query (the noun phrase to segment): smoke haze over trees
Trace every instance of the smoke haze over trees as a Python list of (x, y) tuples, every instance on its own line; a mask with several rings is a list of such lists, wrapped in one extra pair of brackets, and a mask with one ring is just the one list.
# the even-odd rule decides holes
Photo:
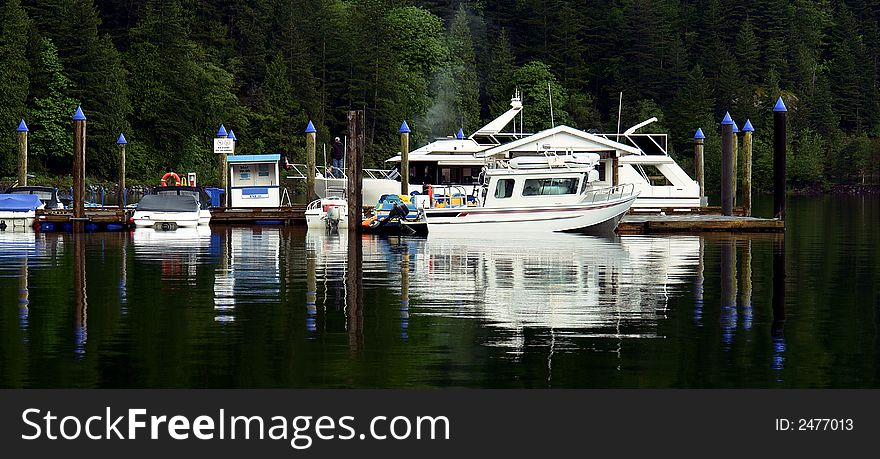
[(619, 93), (624, 92), (621, 126), (626, 127), (656, 115), (670, 138), (672, 153), (686, 170), (691, 170), (693, 132), (700, 126), (707, 135), (707, 188), (718, 187), (719, 121), (728, 110), (741, 127), (748, 117), (755, 127), (754, 172), (756, 188), (771, 188), (771, 107), (781, 95), (790, 109), (789, 181), (796, 188), (840, 183), (878, 183), (880, 169), (880, 0), (768, 0), (761, 2), (706, 0), (468, 0), (159, 0), (0, 0), (0, 176), (12, 176), (16, 166), (15, 128), (23, 117), (31, 129), (31, 170), (66, 175), (72, 161), (69, 120), (79, 103), (89, 118), (88, 173), (96, 178), (114, 178), (117, 134), (124, 131), (129, 141), (129, 173), (146, 181), (167, 170), (196, 171), (206, 178), (215, 177), (210, 139), (221, 122), (236, 132), (239, 151), (283, 153), (296, 163), (304, 160), (302, 131), (310, 118), (318, 130), (319, 144), (344, 134), (347, 110), (366, 110), (367, 165), (376, 166), (398, 150), (397, 128), (405, 118), (412, 129), (415, 147), (463, 128), (468, 134), (505, 110), (516, 87), (524, 93), (525, 130), (536, 131), (550, 127), (548, 85), (552, 88), (555, 120), (587, 131), (616, 131)]

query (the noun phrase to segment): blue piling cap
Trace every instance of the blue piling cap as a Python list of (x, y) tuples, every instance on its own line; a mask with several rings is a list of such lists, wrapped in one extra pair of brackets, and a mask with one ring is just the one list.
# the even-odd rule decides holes
[(411, 131), (408, 125), (405, 120), (404, 120), (401, 125), (400, 130), (399, 128), (399, 133), (410, 133)]
[(227, 131), (224, 125), (222, 124), (221, 124), (218, 130), (216, 135), (219, 137), (227, 137), (228, 135)]
[(729, 113), (730, 112), (727, 112), (724, 117), (721, 123), (723, 125), (733, 125), (734, 123)]
[(231, 130), (229, 130), (228, 134), (228, 138), (232, 139), (233, 141), (237, 141), (237, 139), (235, 136), (233, 131)]
[(29, 130), (24, 120), (25, 119), (21, 119), (20, 123), (17, 129), (15, 130), (18, 132), (28, 132)]
[(743, 128), (742, 129), (743, 132), (752, 132), (755, 130), (750, 122), (751, 121), (747, 119)]
[(311, 120), (309, 120), (307, 126), (305, 130), (305, 133), (315, 133), (317, 132)]
[(701, 128), (698, 128), (693, 138), (698, 140), (705, 139), (705, 136)]
[(119, 145), (123, 145), (127, 144), (127, 141), (123, 133), (120, 133), (117, 140), (117, 144)]
[(779, 97), (774, 108), (773, 107), (773, 112), (786, 112), (788, 111), (782, 99), (782, 97)]
[(74, 115), (73, 118), (74, 121), (84, 121), (87, 119), (83, 112), (81, 108), (81, 106), (78, 106)]
[(737, 124), (736, 124), (734, 120), (733, 125), (733, 132), (736, 133), (740, 132), (740, 131)]
[(457, 139), (464, 139), (465, 137), (463, 131), (464, 130), (460, 128), (457, 133), (456, 136)]

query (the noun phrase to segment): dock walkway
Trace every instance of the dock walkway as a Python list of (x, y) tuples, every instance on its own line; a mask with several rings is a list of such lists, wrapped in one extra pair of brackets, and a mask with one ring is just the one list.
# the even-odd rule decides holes
[(647, 215), (629, 214), (624, 217), (617, 228), (619, 234), (689, 233), (706, 232), (736, 232), (740, 233), (757, 232), (784, 232), (785, 225), (783, 220), (752, 217), (697, 214), (669, 215)]

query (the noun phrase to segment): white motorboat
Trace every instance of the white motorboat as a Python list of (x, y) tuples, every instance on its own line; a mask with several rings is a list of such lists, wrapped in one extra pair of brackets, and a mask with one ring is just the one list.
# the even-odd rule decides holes
[(631, 208), (639, 193), (632, 184), (610, 187), (593, 185), (599, 181), (595, 166), (600, 158), (595, 154), (572, 154), (560, 156), (553, 154), (542, 157), (526, 157), (498, 162), (498, 167), (484, 169), (482, 183), (470, 196), (463, 187), (440, 188), (431, 192), (431, 207), (425, 211), (430, 235), (452, 232), (469, 232), (490, 231), (498, 233), (548, 232), (579, 232), (599, 234), (612, 233), (622, 217)]
[(164, 230), (173, 230), (179, 227), (195, 227), (199, 225), (203, 218), (198, 200), (193, 195), (165, 194), (159, 195), (145, 195), (138, 203), (131, 221), (138, 227), (151, 227)]
[(154, 189), (153, 194), (162, 196), (171, 195), (186, 195), (193, 196), (199, 203), (199, 225), (209, 225), (211, 217), (211, 200), (209, 195), (201, 188), (190, 186), (181, 186), (164, 186)]
[(33, 227), (34, 220), (36, 215), (36, 209), (40, 209), (45, 207), (45, 205), (36, 194), (0, 194), (0, 231), (16, 231), (27, 230)]
[(346, 200), (339, 196), (329, 196), (313, 201), (307, 207), (305, 214), (308, 229), (321, 229), (325, 230), (342, 229), (347, 229), (347, 218), (348, 208)]

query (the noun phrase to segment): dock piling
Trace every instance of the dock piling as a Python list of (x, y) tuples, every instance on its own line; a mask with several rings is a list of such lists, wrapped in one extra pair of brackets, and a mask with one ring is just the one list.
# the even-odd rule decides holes
[(731, 216), (733, 212), (734, 194), (733, 196), (734, 170), (733, 154), (734, 144), (733, 122), (729, 113), (726, 113), (721, 125), (722, 134), (721, 181), (721, 186), (722, 214), (726, 216)]
[(400, 171), (401, 179), (401, 195), (409, 195), (409, 163), (408, 159), (409, 151), (409, 141), (410, 129), (404, 119), (399, 130), (401, 143)]
[(73, 128), (74, 132), (73, 151), (73, 228), (75, 233), (84, 229), (85, 218), (85, 208), (84, 204), (85, 194), (85, 166), (86, 144), (86, 125), (87, 119), (80, 107), (78, 107), (73, 117)]
[(306, 192), (307, 202), (311, 202), (316, 199), (315, 184), (316, 172), (316, 130), (311, 120), (309, 120), (305, 131), (306, 139)]
[(706, 196), (705, 192), (704, 169), (704, 142), (705, 136), (701, 128), (698, 128), (693, 138), (694, 140), (694, 154), (695, 178), (698, 183), (699, 187), (701, 202), (701, 206), (705, 205), (703, 202), (704, 197)]
[(28, 154), (28, 132), (29, 130), (24, 120), (22, 118), (16, 131), (18, 132), (18, 145), (19, 149), (18, 162), (19, 160), (18, 169), (18, 186), (27, 186)]
[(127, 141), (123, 133), (120, 133), (117, 142), (119, 153), (119, 169), (117, 201), (118, 207), (121, 209), (125, 208), (126, 202), (126, 155), (126, 149)]
[(748, 118), (742, 130), (743, 134), (742, 171), (742, 204), (744, 216), (752, 216), (752, 151), (753, 133), (754, 129)]
[(215, 142), (214, 152), (217, 157), (218, 162), (219, 180), (219, 188), (224, 189), (224, 196), (220, 201), (220, 208), (226, 207), (230, 198), (230, 194), (228, 187), (228, 182), (229, 170), (227, 162), (227, 153), (218, 148), (218, 144), (217, 139), (224, 139), (228, 138), (228, 133), (223, 124), (221, 124), (216, 135)]
[(364, 111), (360, 110), (348, 111), (348, 141), (346, 147), (346, 162), (348, 179), (347, 184), (348, 230), (350, 234), (359, 234), (361, 230), (361, 224), (363, 216), (362, 187), (362, 167), (364, 148)]
[(733, 164), (732, 173), (733, 177), (732, 184), (733, 182), (732, 190), (733, 202), (733, 206), (736, 207), (738, 190), (738, 183), (737, 176), (738, 178), (739, 146), (740, 129), (734, 120), (733, 125), (733, 134), (734, 132), (733, 141), (732, 158)]
[(784, 220), (786, 207), (785, 203), (786, 191), (786, 159), (787, 137), (787, 109), (781, 97), (780, 96), (773, 110), (774, 114), (774, 217), (780, 220)]

